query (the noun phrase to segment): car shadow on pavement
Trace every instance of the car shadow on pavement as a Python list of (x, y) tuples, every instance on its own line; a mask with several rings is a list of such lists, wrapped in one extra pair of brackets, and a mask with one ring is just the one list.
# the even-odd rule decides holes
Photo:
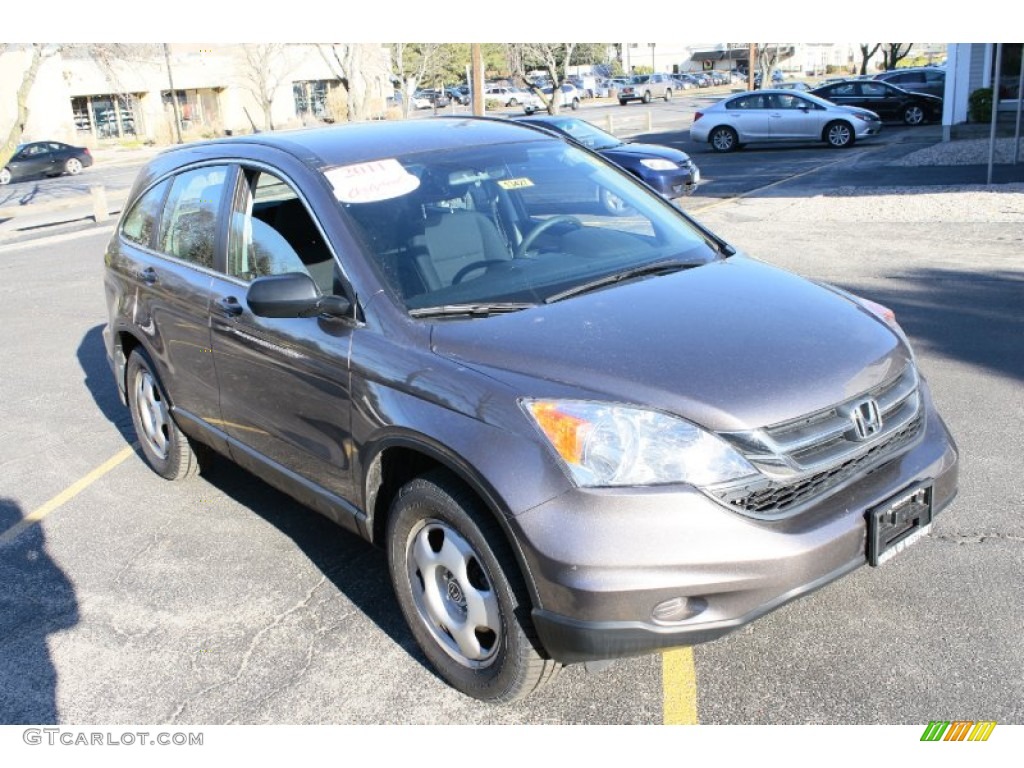
[(384, 552), (261, 480), (256, 476), (225, 458), (219, 457), (205, 463), (201, 477), (239, 504), (251, 510), (292, 540), (318, 570), (359, 610), (372, 621), (411, 657), (433, 675), (437, 675), (417, 645), (401, 613), (393, 593)]
[(78, 360), (85, 377), (83, 382), (93, 398), (102, 414), (113, 424), (128, 443), (132, 443), (136, 439), (129, 410), (121, 403), (116, 384), (107, 360), (105, 347), (102, 335), (103, 324), (90, 328), (83, 337), (76, 352)]
[(78, 624), (79, 614), (74, 587), (62, 570), (47, 554), (44, 535), (40, 525), (34, 523), (8, 542), (1, 537), (23, 521), (24, 515), (18, 504), (10, 498), (0, 497), (0, 725), (59, 723), (59, 714), (56, 700), (57, 672), (48, 648), (47, 636)]
[(926, 268), (899, 273), (888, 278), (889, 287), (841, 285), (847, 289), (890, 307), (918, 351), (925, 349), (934, 354), (988, 369), (1002, 375), (1024, 381), (1024, 357), (1021, 353), (1021, 340), (1024, 336), (1024, 271), (993, 270), (984, 271)]

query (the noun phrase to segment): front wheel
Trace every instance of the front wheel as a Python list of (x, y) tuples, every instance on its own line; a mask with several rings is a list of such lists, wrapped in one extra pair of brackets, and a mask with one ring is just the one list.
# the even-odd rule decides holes
[(643, 103), (648, 104), (651, 102), (652, 98), (651, 94), (649, 91), (645, 91), (642, 98)]
[(668, 91), (667, 89), (664, 98), (665, 102), (669, 102), (671, 100), (672, 96), (672, 91), (669, 89)]
[(853, 129), (849, 124), (841, 121), (835, 121), (826, 126), (825, 133), (825, 138), (829, 146), (836, 148), (843, 148), (852, 146), (855, 138)]
[(708, 138), (711, 146), (714, 151), (724, 153), (733, 151), (738, 148), (738, 136), (735, 130), (727, 126), (718, 126), (711, 131)]
[(925, 121), (925, 114), (923, 108), (915, 103), (904, 108), (903, 121), (908, 125), (915, 126), (923, 124)]
[(571, 103), (571, 109), (574, 111), (579, 109), (580, 104), (580, 100), (577, 98), (573, 98), (572, 102)]
[(628, 102), (628, 100), (624, 99), (619, 99), (619, 102), (620, 106), (626, 106)]
[(510, 107), (514, 107), (518, 106), (519, 102), (516, 98), (511, 98), (506, 106)]
[(543, 658), (537, 650), (524, 584), (498, 524), (471, 491), (446, 473), (435, 471), (410, 481), (399, 492), (392, 504), (387, 525), (387, 556), (390, 575), (399, 606), (418, 644), (442, 678), (467, 696), (493, 703), (509, 703), (525, 696), (553, 679), (561, 665)]
[(8, 168), (0, 169), (0, 185), (6, 185), (10, 183), (12, 174)]

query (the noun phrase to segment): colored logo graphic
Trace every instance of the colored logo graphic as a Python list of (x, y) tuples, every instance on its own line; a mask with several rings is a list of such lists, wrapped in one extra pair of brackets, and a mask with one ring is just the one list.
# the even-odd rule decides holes
[(931, 721), (926, 728), (920, 740), (925, 741), (987, 741), (997, 723), (993, 721)]

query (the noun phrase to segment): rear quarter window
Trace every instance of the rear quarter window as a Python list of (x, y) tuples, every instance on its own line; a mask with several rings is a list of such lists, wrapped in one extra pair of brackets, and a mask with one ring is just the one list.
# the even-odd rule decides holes
[(163, 203), (170, 182), (164, 181), (152, 188), (141, 197), (130, 210), (123, 222), (121, 232), (122, 237), (131, 242), (151, 248), (153, 236), (158, 227)]

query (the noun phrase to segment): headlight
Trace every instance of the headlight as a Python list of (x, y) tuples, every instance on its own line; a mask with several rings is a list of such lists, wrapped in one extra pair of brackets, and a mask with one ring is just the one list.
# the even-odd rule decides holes
[(644, 159), (640, 161), (642, 165), (651, 170), (662, 171), (674, 170), (679, 166), (675, 163), (666, 159), (655, 158), (651, 159)]
[(704, 486), (758, 474), (749, 462), (721, 439), (683, 420), (658, 412), (625, 406), (586, 401), (544, 400), (523, 400), (522, 404), (569, 470), (578, 486), (627, 486), (681, 483)]

